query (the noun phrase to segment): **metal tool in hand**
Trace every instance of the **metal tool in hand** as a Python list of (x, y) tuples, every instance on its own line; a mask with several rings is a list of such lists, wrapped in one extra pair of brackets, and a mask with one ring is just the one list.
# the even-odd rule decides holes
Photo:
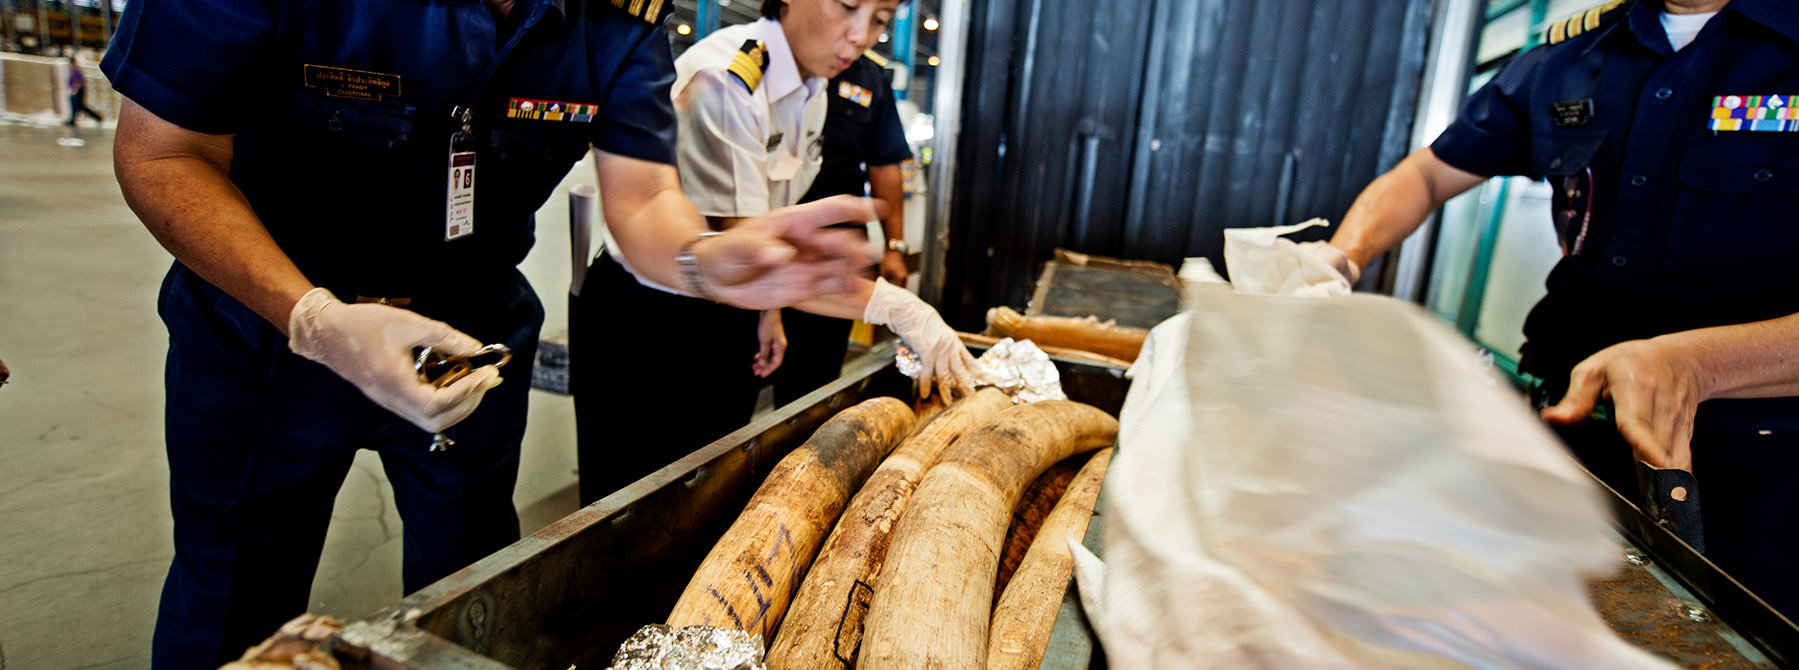
[[(1659, 468), (1640, 460), (1635, 463), (1638, 489), (1644, 504), (1644, 512), (1665, 529), (1700, 553), (1705, 553), (1705, 544), (1697, 480), (1691, 472), (1673, 468)], [(1595, 407), (1590, 419), (1612, 422), (1616, 411), (1611, 400), (1601, 400)]]
[[(512, 354), (509, 348), (502, 344), (490, 344), (464, 355), (450, 355), (444, 354), (429, 346), (418, 349), (415, 361), (415, 369), (421, 380), (438, 388), (444, 388), (469, 375), (477, 368), (490, 364), (501, 368), (510, 361)], [(434, 433), (429, 452), (445, 452), (455, 442), (443, 433)]]
[(1696, 478), (1691, 472), (1670, 468), (1658, 468), (1638, 460), (1636, 472), (1640, 491), (1646, 503), (1645, 512), (1660, 525), (1700, 553), (1705, 551), (1704, 533), (1700, 513), (1700, 501)]

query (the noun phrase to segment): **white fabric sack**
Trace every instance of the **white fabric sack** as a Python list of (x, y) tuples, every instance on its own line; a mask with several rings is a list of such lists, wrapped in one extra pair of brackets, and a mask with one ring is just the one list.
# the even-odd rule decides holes
[(1224, 258), (1231, 283), (1237, 291), (1245, 293), (1317, 297), (1347, 295), (1352, 292), (1351, 281), (1327, 259), (1320, 257), (1316, 250), (1287, 239), (1283, 236), (1311, 228), (1330, 225), (1325, 219), (1315, 218), (1299, 224), (1260, 228), (1233, 228), (1225, 230)]
[(1362, 295), (1335, 300), (1307, 300), (1195, 290), (1188, 313), (1152, 330), (1121, 415), (1119, 448), (1106, 483), (1105, 565), (1076, 562), (1083, 598), (1099, 594), (1089, 612), (1113, 668), (1667, 668), (1673, 666), (1621, 641), (1587, 601), (1586, 576), (1617, 569), (1622, 552), (1608, 532), (1607, 510), (1590, 480), (1516, 395), (1494, 383), (1477, 364), (1472, 346), (1420, 309), (1388, 298)]

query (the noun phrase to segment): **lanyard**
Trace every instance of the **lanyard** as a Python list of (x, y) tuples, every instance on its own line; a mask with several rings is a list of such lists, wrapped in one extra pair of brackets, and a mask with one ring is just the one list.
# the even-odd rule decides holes
[(478, 77), (467, 105), (454, 105), (451, 111), (452, 121), (458, 125), (450, 137), (447, 170), (448, 183), (445, 216), (444, 241), (448, 242), (469, 236), (474, 232), (475, 173), (478, 144), (472, 131), (473, 105), (477, 105), (487, 84), (525, 34), (541, 18), (543, 7), (542, 2), (534, 2), (529, 9), (529, 13), (496, 53), (492, 62)]

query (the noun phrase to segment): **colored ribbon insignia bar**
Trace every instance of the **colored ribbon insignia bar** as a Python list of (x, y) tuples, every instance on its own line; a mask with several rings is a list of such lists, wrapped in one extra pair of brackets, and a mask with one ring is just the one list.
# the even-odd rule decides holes
[(1788, 132), (1799, 132), (1799, 95), (1731, 95), (1714, 97), (1708, 128), (1714, 131)]
[(841, 81), (838, 90), (838, 95), (843, 98), (865, 108), (869, 107), (872, 102), (872, 92), (865, 88), (848, 81)]
[(591, 104), (517, 98), (511, 98), (508, 103), (507, 118), (584, 123), (590, 123), (599, 110), (597, 105)]

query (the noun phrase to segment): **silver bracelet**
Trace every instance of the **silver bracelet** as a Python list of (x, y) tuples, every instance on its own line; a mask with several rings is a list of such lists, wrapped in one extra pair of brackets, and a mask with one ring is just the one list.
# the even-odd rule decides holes
[(695, 297), (717, 302), (717, 298), (709, 291), (704, 286), (697, 260), (693, 253), (693, 248), (699, 241), (725, 234), (721, 232), (708, 231), (700, 233), (688, 241), (681, 247), (676, 259), (680, 273), (688, 291)]

